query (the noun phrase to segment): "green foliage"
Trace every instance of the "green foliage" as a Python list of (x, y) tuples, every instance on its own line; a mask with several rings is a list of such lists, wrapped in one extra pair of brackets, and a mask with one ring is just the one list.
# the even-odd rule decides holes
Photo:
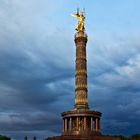
[(130, 140), (140, 140), (140, 134), (135, 134), (131, 136), (130, 135)]
[(120, 139), (121, 140), (140, 140), (140, 134), (136, 134), (132, 135), (130, 137), (126, 137), (122, 135), (113, 136)]
[(130, 140), (128, 138), (122, 135), (118, 135), (114, 137), (121, 139), (119, 140)]
[(11, 139), (5, 136), (0, 135), (0, 140), (11, 140)]

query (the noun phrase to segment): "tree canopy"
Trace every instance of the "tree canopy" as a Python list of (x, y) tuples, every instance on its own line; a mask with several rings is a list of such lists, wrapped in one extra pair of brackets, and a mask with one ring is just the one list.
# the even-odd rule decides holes
[(11, 139), (5, 136), (0, 135), (0, 140), (11, 140)]

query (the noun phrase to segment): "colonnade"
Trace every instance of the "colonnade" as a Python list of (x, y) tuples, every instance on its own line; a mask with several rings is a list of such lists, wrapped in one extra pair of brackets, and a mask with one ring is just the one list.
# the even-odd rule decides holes
[(85, 130), (90, 131), (94, 131), (99, 132), (100, 130), (100, 118), (96, 117), (97, 118), (93, 117), (89, 117), (85, 116), (86, 117), (77, 116), (75, 117), (69, 117), (63, 118), (63, 132), (74, 131), (87, 131)]

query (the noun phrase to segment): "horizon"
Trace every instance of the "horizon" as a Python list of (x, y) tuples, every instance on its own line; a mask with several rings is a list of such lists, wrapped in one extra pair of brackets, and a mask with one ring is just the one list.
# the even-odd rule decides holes
[(77, 11), (78, 6), (81, 10), (85, 7), (86, 15), (85, 28), (88, 36), (87, 49), (88, 93), (89, 105), (90, 109), (97, 110), (102, 113), (101, 122), (101, 131), (103, 134), (116, 135), (121, 134), (127, 136), (133, 134), (139, 133), (140, 127), (140, 83), (138, 82), (140, 75), (140, 43), (139, 39), (140, 31), (140, 17), (139, 0), (120, 0), (116, 1), (108, 0), (107, 1), (101, 0), (86, 1), (84, 0), (78, 1), (72, 0), (70, 1), (60, 0), (59, 3), (55, 0), (26, 0), (22, 1), (14, 0), (1, 0), (0, 5), (0, 90), (0, 134), (5, 135), (13, 139), (20, 140), (27, 136), (31, 138), (35, 136), (40, 140), (46, 137), (60, 135), (62, 124), (61, 113), (65, 111), (73, 109), (74, 105), (75, 87), (75, 48), (74, 39), (75, 29), (77, 21), (69, 15)]

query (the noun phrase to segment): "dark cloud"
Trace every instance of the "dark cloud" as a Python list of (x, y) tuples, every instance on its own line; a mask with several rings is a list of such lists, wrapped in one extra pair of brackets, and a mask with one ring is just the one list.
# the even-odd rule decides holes
[[(66, 109), (65, 105), (71, 105), (64, 100), (70, 99), (72, 103), (71, 88), (74, 92), (74, 79), (74, 71), (72, 63), (72, 59), (66, 57), (69, 52), (72, 52), (72, 47), (67, 49), (65, 46), (68, 46), (70, 41), (67, 41), (67, 32), (64, 38), (59, 35), (57, 30), (52, 28), (53, 26), (48, 21), (47, 25), (40, 26), (44, 22), (38, 23), (36, 19), (40, 18), (40, 14), (36, 13), (37, 3), (34, 3), (33, 8), (30, 4), (30, 2), (20, 3), (16, 1), (11, 2), (9, 1), (6, 2), (2, 1), (1, 10), (1, 22), (0, 24), (2, 28), (0, 28), (0, 70), (0, 114), (0, 133), (3, 134), (8, 135), (13, 138), (19, 139), (23, 139), (24, 135), (32, 136), (37, 135), (37, 137), (42, 138), (54, 134), (60, 133), (61, 129), (61, 119), (60, 112), (65, 111), (62, 109)], [(46, 11), (42, 15), (47, 16)], [(53, 33), (49, 35), (49, 29)], [(56, 48), (62, 50), (64, 51), (57, 51)], [(47, 28), (45, 27), (48, 26), (47, 31), (43, 30)], [(41, 1), (40, 5), (43, 6)], [(44, 17), (41, 18), (44, 20)], [(63, 96), (64, 102), (62, 99)], [(24, 8), (28, 8), (25, 10)]]
[[(111, 63), (111, 65), (106, 65), (108, 66), (102, 69), (103, 66), (96, 66), (100, 69), (100, 74), (98, 74), (98, 70), (93, 72), (90, 71), (90, 74), (94, 74), (93, 78), (89, 77), (89, 84), (91, 84), (89, 88), (94, 93), (89, 95), (90, 101), (94, 103), (90, 106), (99, 110), (103, 113), (103, 118), (102, 122), (103, 126), (103, 132), (107, 133), (118, 134), (122, 134), (129, 135), (133, 133), (138, 133), (139, 129), (139, 115), (138, 115), (140, 103), (140, 86), (138, 80), (140, 75), (140, 71), (139, 69), (140, 65), (139, 60), (140, 56), (139, 53), (140, 49), (138, 44), (140, 44), (136, 39), (134, 42), (133, 37), (127, 41), (126, 41), (117, 45), (116, 50), (111, 50), (113, 48), (110, 48), (111, 53), (107, 54), (112, 56), (109, 60), (108, 57), (102, 57), (104, 58), (103, 62), (101, 64), (104, 62), (109, 63)], [(116, 55), (112, 55), (112, 53), (114, 53), (112, 51), (116, 51)], [(117, 61), (116, 60), (115, 56), (120, 56)], [(125, 57), (124, 55), (122, 56), (122, 53), (125, 53)], [(126, 49), (125, 47), (126, 46), (130, 49)], [(122, 64), (122, 57), (124, 61)], [(134, 54), (132, 55), (129, 54)]]
[[(53, 20), (48, 11), (55, 12), (56, 7), (47, 6), (49, 10), (42, 8), (44, 2), (21, 2), (15, 1), (11, 2), (8, 0), (0, 2), (0, 18), (1, 16), (0, 29), (0, 133), (4, 134), (16, 139), (23, 139), (23, 137), (27, 135), (31, 137), (35, 135), (39, 138), (60, 134), (62, 125), (60, 113), (73, 108), (74, 96), (74, 68), (75, 50), (72, 34), (60, 27), (54, 26)], [(124, 38), (112, 44), (106, 46), (101, 43), (89, 41), (87, 49), (88, 57), (88, 70), (89, 92), (89, 99), (90, 107), (103, 113), (102, 122), (102, 129), (104, 133), (113, 134), (124, 134), (128, 135), (132, 133), (136, 133), (140, 130), (139, 117), (140, 113), (139, 109), (140, 103), (140, 87), (139, 83), (140, 71), (140, 59), (139, 50), (140, 42), (137, 36), (130, 36), (130, 38)]]

